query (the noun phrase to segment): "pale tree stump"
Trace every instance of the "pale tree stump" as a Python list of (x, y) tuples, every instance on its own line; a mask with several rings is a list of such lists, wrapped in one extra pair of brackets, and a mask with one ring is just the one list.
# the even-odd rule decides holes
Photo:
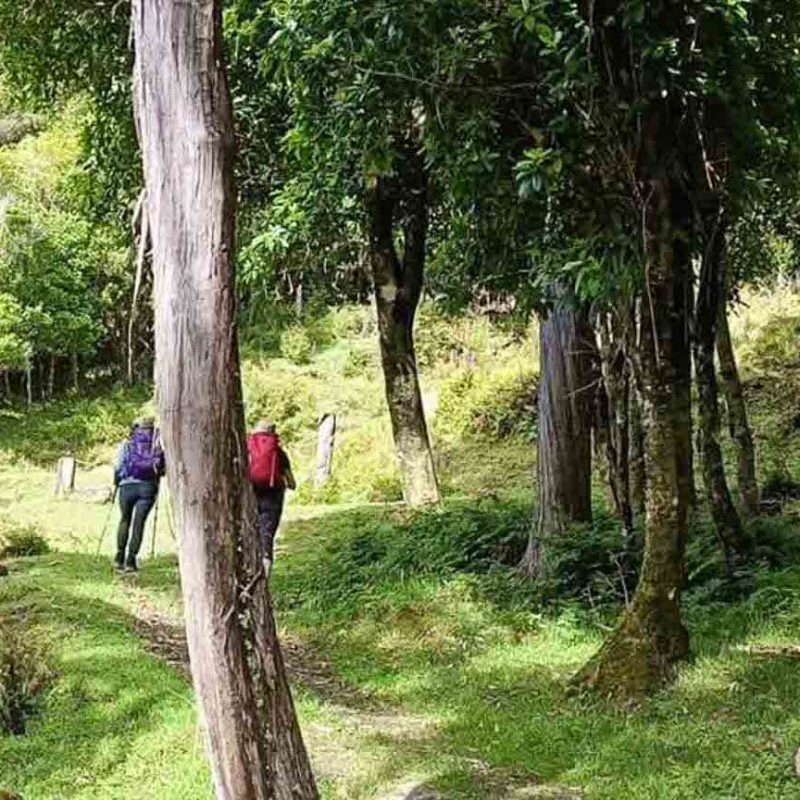
[(75, 482), (77, 466), (76, 458), (66, 456), (59, 458), (56, 469), (56, 477), (53, 494), (58, 497), (63, 497), (73, 492), (75, 488)]
[(317, 464), (315, 476), (315, 487), (319, 488), (325, 485), (331, 477), (337, 420), (335, 414), (326, 414), (320, 420), (318, 426)]

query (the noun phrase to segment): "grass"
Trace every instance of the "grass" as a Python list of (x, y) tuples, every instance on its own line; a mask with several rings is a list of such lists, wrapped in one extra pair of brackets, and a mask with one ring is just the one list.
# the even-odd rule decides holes
[[(313, 467), (314, 424), (319, 411), (336, 410), (342, 423), (334, 484), (320, 494), (303, 488), (280, 538), (273, 592), (282, 635), (304, 658), (293, 676), (301, 723), (327, 800), (371, 800), (404, 786), (433, 785), (450, 800), (500, 800), (531, 784), (580, 787), (588, 800), (791, 800), (800, 796), (792, 760), (800, 741), (799, 662), (777, 657), (757, 657), (739, 646), (795, 644), (800, 623), (800, 537), (793, 516), (755, 522), (759, 562), (751, 577), (732, 584), (721, 573), (719, 552), (707, 525), (700, 519), (690, 539), (691, 588), (684, 602), (694, 653), (675, 685), (639, 708), (620, 708), (570, 692), (569, 677), (595, 651), (619, 610), (620, 582), (608, 555), (619, 539), (616, 523), (599, 513), (595, 528), (575, 532), (554, 555), (554, 581), (534, 587), (512, 570), (528, 532), (533, 461), (529, 429), (504, 430), (506, 416), (485, 414), (495, 372), (503, 402), (519, 409), (518, 387), (536, 361), (524, 332), (467, 318), (457, 323), (422, 314), (424, 382), (448, 502), (440, 511), (417, 513), (388, 502), (398, 491), (368, 313), (352, 309), (314, 320), (303, 335), (266, 331), (245, 345), (247, 394), (251, 417), (270, 414), (281, 422), (301, 476)], [(6, 561), (12, 574), (0, 580), (0, 616), (23, 616), (36, 634), (50, 641), (57, 673), (24, 737), (0, 736), (0, 786), (31, 800), (157, 797), (164, 800), (213, 797), (191, 688), (177, 672), (151, 653), (136, 629), (144, 607), (179, 622), (181, 612), (167, 501), (163, 500), (155, 560), (148, 560), (138, 585), (111, 578), (111, 518), (101, 557), (93, 555), (110, 508), (96, 501), (109, 478), (105, 462), (130, 419), (148, 400), (147, 393), (121, 392), (107, 398), (65, 400), (25, 415), (9, 410), (0, 415), (0, 522), (43, 534), (51, 553)], [(794, 381), (788, 345), (778, 366), (757, 359), (774, 351), (753, 333), (744, 370), (765, 465), (782, 458), (789, 476), (800, 477), (788, 404), (778, 402)], [(82, 459), (77, 495), (65, 501), (51, 497), (51, 465), (67, 445)], [(465, 362), (475, 366), (476, 379), (464, 379)], [(749, 313), (766, 315), (758, 300)]]

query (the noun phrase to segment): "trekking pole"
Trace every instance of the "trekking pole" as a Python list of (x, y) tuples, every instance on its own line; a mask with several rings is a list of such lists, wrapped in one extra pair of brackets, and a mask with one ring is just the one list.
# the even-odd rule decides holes
[(102, 547), (110, 520), (114, 510), (118, 487), (115, 486), (112, 493), (111, 503), (102, 528), (100, 537), (97, 548), (96, 554), (99, 556), (101, 552)]
[(153, 531), (151, 543), (151, 555), (150, 553), (151, 560), (155, 558), (156, 540), (157, 530), (158, 514), (160, 498), (160, 493), (156, 496), (156, 501), (154, 510), (154, 514)]

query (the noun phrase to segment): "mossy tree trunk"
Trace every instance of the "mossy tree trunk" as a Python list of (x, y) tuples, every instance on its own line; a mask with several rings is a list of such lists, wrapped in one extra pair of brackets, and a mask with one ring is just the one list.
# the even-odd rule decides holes
[(571, 525), (578, 523), (590, 523), (592, 518), (591, 497), (591, 439), (595, 381), (594, 368), (595, 347), (593, 334), (586, 312), (563, 304), (553, 309), (540, 324), (540, 381), (538, 411), (538, 496), (537, 517), (532, 528), (529, 544), (520, 566), (530, 577), (539, 577), (546, 572), (547, 539), (558, 535)]
[[(406, 502), (416, 506), (441, 502), (441, 496), (422, 399), (413, 336), (414, 322), (423, 287), (428, 218), (427, 181), (421, 154), (412, 149), (404, 158), (401, 179), (378, 177), (372, 179), (367, 198), (369, 225), (369, 257), (373, 278), (377, 310), (381, 356), (387, 402), (391, 420), (395, 447), (403, 482), (403, 495)], [(402, 258), (397, 252), (395, 245), (395, 225), (402, 220), (403, 242)]]
[[(676, 262), (688, 233), (682, 225), (681, 203), (678, 189), (659, 162), (658, 136), (652, 137), (650, 155), (656, 167), (649, 181), (645, 217), (647, 276), (642, 306), (641, 339), (638, 349), (645, 434), (645, 458), (647, 477), (646, 502), (647, 523), (643, 563), (634, 599), (600, 651), (576, 678), (604, 695), (627, 699), (653, 691), (672, 675), (676, 663), (688, 654), (689, 638), (681, 617), (680, 597), (684, 582), (684, 562), (689, 501), (688, 469), (685, 435), (688, 422), (686, 405), (679, 386), (687, 355), (689, 338), (676, 334), (676, 326), (687, 321), (676, 319), (683, 304), (682, 293), (687, 291), (688, 270)], [(648, 122), (663, 131), (663, 120), (657, 115)]]
[(218, 800), (317, 800), (318, 795), (295, 715), (278, 640), (269, 592), (258, 551), (254, 494), (245, 479), (244, 418), (237, 337), (234, 261), (235, 243), (234, 139), (230, 100), (222, 50), (222, 0), (135, 0), (132, 11), (136, 48), (134, 79), (136, 110), (152, 234), (155, 287), (158, 403), (179, 535), (179, 560), (192, 678), (200, 703)]
[(756, 515), (759, 510), (760, 495), (756, 472), (756, 455), (753, 437), (748, 419), (747, 409), (729, 329), (727, 302), (723, 300), (719, 305), (719, 317), (716, 343), (726, 407), (729, 430), (737, 450), (738, 489), (742, 512), (748, 516)]
[(745, 558), (748, 552), (747, 541), (736, 509), (733, 503), (727, 482), (720, 443), (720, 414), (716, 370), (714, 361), (720, 306), (724, 301), (725, 284), (725, 225), (722, 216), (710, 214), (706, 224), (706, 240), (701, 266), (696, 310), (694, 354), (699, 407), (699, 431), (704, 483), (717, 534), (724, 551), (729, 571), (735, 558)]

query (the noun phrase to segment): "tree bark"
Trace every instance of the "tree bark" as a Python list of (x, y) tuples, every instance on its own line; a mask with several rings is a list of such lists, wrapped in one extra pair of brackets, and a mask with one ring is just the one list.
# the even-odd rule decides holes
[(630, 425), (629, 448), (630, 482), (631, 502), (634, 518), (643, 518), (645, 514), (646, 497), (645, 442), (642, 411), (643, 405), (639, 389), (632, 375), (629, 397), (629, 421)]
[(737, 450), (738, 492), (743, 513), (748, 516), (753, 516), (759, 513), (760, 494), (756, 473), (756, 456), (753, 437), (748, 419), (746, 404), (730, 334), (727, 312), (727, 301), (720, 302), (716, 345), (726, 405), (729, 430)]
[(318, 489), (327, 484), (331, 476), (337, 423), (337, 418), (335, 414), (325, 414), (320, 420), (318, 427), (317, 462), (314, 486)]
[[(367, 197), (369, 221), (369, 254), (375, 290), (381, 355), (387, 401), (392, 425), (395, 447), (402, 476), (404, 501), (412, 505), (423, 505), (441, 502), (441, 496), (421, 395), (413, 336), (414, 319), (422, 291), (427, 233), (427, 183), (420, 155), (415, 152), (408, 157), (407, 174), (399, 185), (383, 177), (373, 178)], [(402, 260), (398, 256), (394, 243), (394, 226), (402, 194), (405, 201), (404, 244)]]
[(55, 390), (56, 368), (56, 359), (54, 355), (51, 355), (49, 359), (47, 385), (47, 395), (49, 400), (52, 400), (54, 395)]
[(604, 390), (604, 399), (607, 404), (608, 434), (606, 444), (606, 454), (608, 465), (609, 481), (616, 511), (622, 522), (625, 540), (632, 538), (634, 523), (634, 514), (631, 496), (630, 443), (630, 430), (631, 380), (629, 372), (625, 338), (620, 326), (616, 324), (612, 314), (604, 314), (598, 321), (598, 333), (597, 337)]
[[(669, 176), (658, 170), (648, 182), (648, 202), (645, 209), (646, 284), (642, 312), (641, 342), (638, 351), (644, 409), (647, 482), (646, 500), (647, 524), (643, 564), (634, 599), (597, 655), (576, 678), (603, 694), (624, 698), (637, 697), (653, 691), (673, 674), (676, 663), (688, 654), (689, 638), (681, 616), (679, 601), (684, 582), (684, 562), (689, 501), (688, 482), (680, 477), (688, 474), (687, 451), (684, 436), (686, 407), (679, 385), (687, 356), (688, 338), (676, 333), (676, 326), (687, 321), (675, 319), (689, 273), (676, 263), (681, 251), (675, 244), (689, 233), (676, 222), (676, 191)], [(658, 136), (653, 137), (648, 155), (658, 164)], [(659, 115), (649, 121), (662, 131)]]
[(528, 547), (520, 566), (530, 577), (540, 577), (547, 572), (547, 539), (562, 534), (570, 525), (591, 522), (591, 443), (594, 373), (593, 369), (594, 349), (593, 335), (585, 312), (563, 305), (553, 309), (540, 326), (540, 358), (541, 370), (538, 412), (538, 510)]
[(135, 97), (152, 238), (155, 285), (158, 401), (179, 532), (179, 558), (192, 676), (202, 709), (217, 798), (226, 800), (316, 800), (318, 796), (296, 719), (277, 637), (270, 598), (257, 547), (254, 497), (245, 480), (244, 420), (237, 339), (234, 264), (235, 195), (233, 183), (233, 129), (222, 47), (221, 0), (134, 0), (133, 19), (136, 46)]
[(80, 388), (79, 363), (79, 358), (77, 354), (72, 354), (70, 359), (71, 375), (71, 381), (72, 389), (76, 392), (78, 392)]
[(725, 280), (725, 225), (720, 216), (706, 222), (707, 239), (701, 265), (696, 313), (694, 354), (700, 416), (700, 442), (704, 483), (717, 534), (724, 552), (729, 571), (731, 571), (734, 558), (745, 558), (748, 553), (747, 541), (727, 484), (720, 442), (720, 416), (717, 381), (714, 359), (720, 306), (724, 302)]
[(26, 361), (25, 374), (26, 400), (28, 409), (33, 406), (33, 365), (30, 355)]

